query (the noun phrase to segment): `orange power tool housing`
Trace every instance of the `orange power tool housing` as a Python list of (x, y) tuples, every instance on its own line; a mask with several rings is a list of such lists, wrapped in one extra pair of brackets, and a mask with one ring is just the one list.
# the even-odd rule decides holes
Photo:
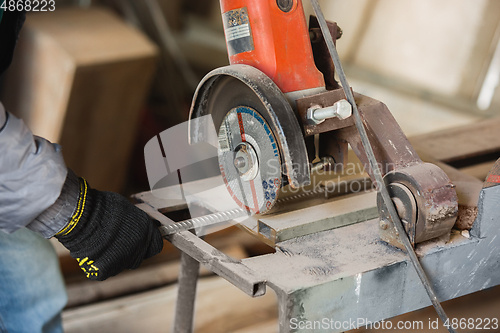
[(283, 93), (325, 87), (323, 75), (317, 68), (314, 62), (308, 28), (301, 0), (220, 0), (221, 8), (230, 63), (250, 65), (262, 71), (274, 81)]

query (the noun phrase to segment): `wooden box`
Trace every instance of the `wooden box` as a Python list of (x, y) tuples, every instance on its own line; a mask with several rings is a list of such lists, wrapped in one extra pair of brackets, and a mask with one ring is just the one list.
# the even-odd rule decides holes
[(19, 40), (13, 63), (7, 74), (2, 99), (7, 109), (23, 119), (35, 135), (44, 137), (63, 146), (63, 154), (67, 165), (79, 175), (85, 177), (93, 187), (104, 190), (121, 191), (138, 125), (138, 115), (145, 101), (156, 65), (157, 47), (140, 32), (126, 24), (114, 14), (101, 8), (83, 9), (70, 8), (49, 12), (28, 15)]

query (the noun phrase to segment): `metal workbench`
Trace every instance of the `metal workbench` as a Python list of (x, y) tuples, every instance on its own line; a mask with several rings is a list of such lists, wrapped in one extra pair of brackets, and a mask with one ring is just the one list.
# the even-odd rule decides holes
[[(182, 253), (182, 269), (179, 280), (179, 297), (177, 307), (176, 332), (188, 332), (192, 330), (193, 312), (199, 262), (250, 296), (257, 297), (264, 294), (268, 285), (278, 296), (280, 332), (301, 332), (300, 326), (308, 321), (324, 323), (323, 330), (330, 332), (341, 332), (429, 306), (431, 303), (412, 266), (404, 252), (381, 241), (378, 232), (378, 218), (333, 229), (321, 231), (275, 243), (275, 253), (239, 260), (232, 259), (190, 232), (181, 232), (167, 237)], [(453, 231), (449, 241), (435, 240), (418, 245), (417, 252), (441, 302), (498, 285), (500, 280), (500, 185), (481, 190), (478, 202), (478, 216), (469, 234)], [(174, 222), (159, 212), (187, 208), (181, 200), (160, 199), (153, 191), (136, 195), (136, 199), (142, 202), (139, 206), (163, 224)], [(193, 184), (204, 188), (203, 181), (198, 181)]]

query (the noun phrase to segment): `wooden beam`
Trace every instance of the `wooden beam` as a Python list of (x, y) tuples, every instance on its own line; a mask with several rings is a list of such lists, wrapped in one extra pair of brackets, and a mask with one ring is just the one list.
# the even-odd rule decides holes
[(486, 120), (472, 124), (412, 137), (409, 139), (415, 150), (424, 152), (435, 159), (445, 163), (450, 163), (465, 159), (468, 159), (497, 152), (500, 157), (500, 122), (500, 118)]
[(139, 123), (139, 113), (146, 98), (156, 65), (157, 48), (142, 33), (128, 25), (113, 13), (102, 8), (59, 8), (54, 12), (28, 13), (26, 23), (20, 36), (15, 59), (7, 74), (5, 87), (2, 98), (8, 110), (21, 117), (35, 134), (62, 145), (65, 162), (77, 174), (85, 177), (94, 188), (117, 192), (121, 191)]
[[(135, 332), (162, 333), (170, 331), (172, 327), (175, 301), (177, 294), (176, 285), (153, 290), (140, 294), (87, 306), (67, 310), (63, 312), (63, 326), (66, 333), (84, 333)], [(254, 299), (249, 297), (219, 277), (202, 278), (198, 284), (198, 293), (195, 318), (195, 332), (200, 333), (225, 332), (232, 332), (259, 322), (264, 322), (277, 317), (277, 304), (276, 297), (272, 291), (262, 297)]]

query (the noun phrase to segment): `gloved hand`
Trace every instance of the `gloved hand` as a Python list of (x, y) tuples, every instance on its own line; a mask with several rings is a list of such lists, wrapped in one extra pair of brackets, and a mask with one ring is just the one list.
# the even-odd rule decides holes
[(77, 206), (72, 217), (67, 225), (56, 236), (61, 243), (70, 251), (70, 255), (78, 261), (81, 268), (89, 279), (102, 281), (121, 272), (126, 269), (136, 269), (144, 259), (151, 257), (160, 252), (163, 246), (163, 239), (158, 229), (159, 223), (151, 218), (144, 212), (130, 203), (127, 199), (116, 193), (99, 191), (90, 188), (88, 184), (83, 178), (79, 178), (80, 184), (80, 192)]

